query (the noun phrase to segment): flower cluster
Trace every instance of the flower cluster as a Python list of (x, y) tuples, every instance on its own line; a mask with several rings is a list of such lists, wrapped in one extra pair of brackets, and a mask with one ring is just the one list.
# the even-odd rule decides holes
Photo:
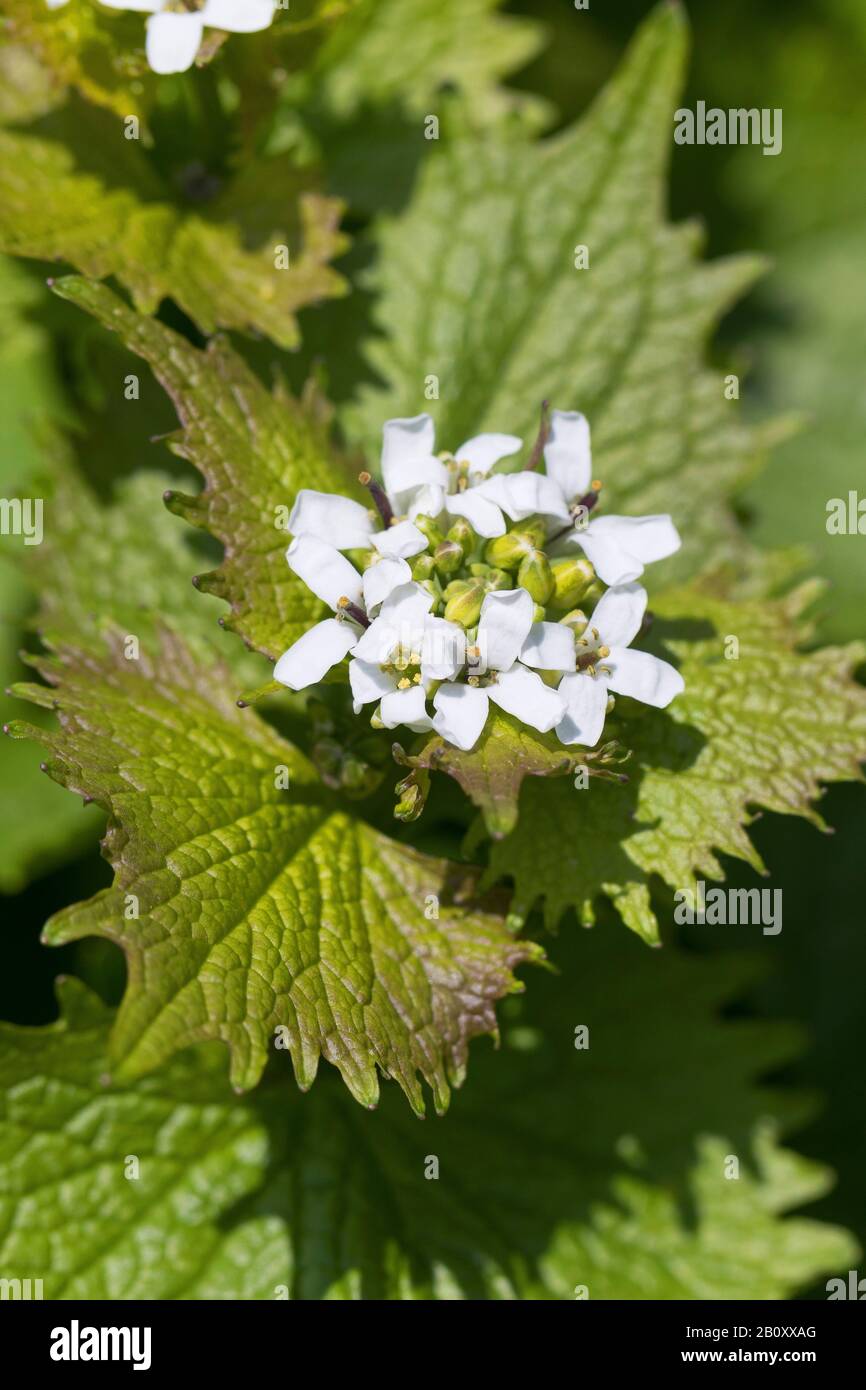
[(594, 516), (601, 485), (592, 481), (589, 425), (581, 413), (552, 411), (526, 470), (502, 471), (502, 464), (523, 446), (518, 437), (500, 434), (476, 435), (451, 454), (434, 454), (434, 424), (429, 414), (385, 423), (381, 467), (384, 487), (362, 472), (373, 507), (346, 497), (301, 490), (289, 518), (288, 565), (335, 614), (306, 632), (277, 662), (274, 680), (296, 691), (317, 683), (346, 657), (355, 712), (375, 703), (374, 727), (436, 730), (448, 742), (465, 751), (475, 746), (487, 720), (490, 701), (541, 733), (555, 729), (562, 743), (596, 746), (615, 692), (664, 708), (685, 686), (674, 667), (630, 645), (642, 628), (648, 596), (637, 581), (646, 564), (673, 554), (681, 542), (669, 516)]
[[(149, 15), (146, 27), (146, 52), (149, 65), (156, 73), (167, 74), (185, 71), (191, 67), (197, 55), (206, 27), (231, 32), (253, 32), (265, 29), (271, 24), (276, 6), (275, 0), (99, 0), (106, 8), (144, 12)], [(63, 7), (68, 0), (46, 0), (48, 7), (54, 10)]]

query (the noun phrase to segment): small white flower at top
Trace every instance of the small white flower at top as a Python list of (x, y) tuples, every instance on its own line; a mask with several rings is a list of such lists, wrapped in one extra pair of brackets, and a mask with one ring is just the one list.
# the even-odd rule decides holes
[[(149, 65), (158, 74), (180, 73), (189, 69), (196, 58), (206, 27), (231, 32), (253, 32), (263, 30), (271, 24), (276, 6), (274, 0), (99, 0), (107, 8), (147, 13), (146, 52)], [(60, 8), (67, 0), (45, 0), (50, 9)]]

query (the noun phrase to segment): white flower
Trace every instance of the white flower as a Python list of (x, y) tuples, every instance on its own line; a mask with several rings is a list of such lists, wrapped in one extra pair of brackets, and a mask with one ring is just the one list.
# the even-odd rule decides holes
[[(370, 513), (363, 505), (347, 497), (302, 489), (298, 494), (288, 521), (288, 529), (296, 539), (307, 537), (315, 539), (336, 551), (373, 548), (377, 555), (364, 573), (362, 583), (363, 598), (368, 614), (381, 603), (393, 589), (410, 581), (411, 573), (407, 560), (425, 550), (428, 543), (421, 531), (409, 520), (396, 523), (381, 531), (375, 533)], [(309, 587), (313, 587), (302, 574)]]
[[(503, 475), (490, 481), (486, 490), (512, 519), (521, 519), (536, 511), (555, 517), (566, 523), (573, 522), (576, 508), (583, 506), (591, 509), (594, 504), (589, 424), (581, 413), (555, 410), (551, 413), (550, 432), (544, 450), (547, 478), (537, 478), (535, 492), (528, 481), (534, 474)], [(576, 544), (582, 549), (605, 584), (612, 585), (628, 583), (641, 576), (646, 564), (668, 557), (680, 548), (681, 541), (669, 514), (638, 517), (608, 515), (592, 518), (562, 538), (565, 545)], [(586, 513), (582, 511), (576, 514), (585, 519)]]
[(646, 652), (629, 650), (630, 644), (640, 629), (647, 603), (647, 592), (639, 585), (633, 583), (610, 588), (600, 599), (578, 644), (578, 671), (564, 676), (558, 687), (566, 707), (564, 717), (556, 728), (562, 743), (595, 746), (602, 733), (610, 690), (659, 708), (665, 707), (686, 688), (681, 674), (671, 665)]
[(285, 554), (290, 567), (316, 595), (329, 605), (339, 617), (323, 620), (303, 635), (279, 658), (274, 671), (274, 680), (296, 691), (316, 683), (355, 646), (361, 635), (366, 617), (362, 609), (363, 589), (361, 577), (351, 563), (333, 547), (311, 536), (304, 536), (294, 539)]
[(432, 699), (436, 713), (432, 726), (450, 743), (465, 751), (473, 747), (486, 724), (490, 700), (528, 725), (544, 733), (561, 722), (566, 707), (562, 696), (545, 684), (532, 667), (549, 670), (574, 670), (575, 659), (573, 633), (561, 624), (533, 623), (534, 603), (525, 589), (488, 593), (481, 609), (476, 648), (486, 673), (470, 679), (472, 683), (448, 682), (441, 685)]
[(418, 583), (409, 583), (393, 590), (382, 604), (381, 611), (357, 643), (349, 669), (349, 677), (356, 714), (367, 703), (380, 700), (379, 717), (388, 729), (403, 724), (420, 733), (433, 725), (426, 709), (427, 694), (433, 681), (449, 680), (456, 676), (466, 662), (466, 639), (464, 631), (459, 625), (431, 615), (433, 595)]
[(148, 63), (155, 73), (166, 74), (186, 71), (194, 62), (206, 27), (235, 32), (253, 32), (268, 28), (274, 16), (274, 0), (100, 0), (110, 8), (148, 13), (146, 47)]
[[(476, 435), (451, 456), (434, 456), (434, 425), (429, 415), (387, 421), (383, 433), (382, 468), (384, 487), (362, 472), (376, 510), (347, 497), (303, 489), (296, 497), (288, 523), (293, 538), (286, 555), (293, 572), (336, 613), (295, 642), (276, 664), (275, 680), (296, 690), (308, 687), (351, 654), (348, 673), (355, 713), (375, 702), (377, 727), (434, 730), (462, 751), (473, 748), (486, 724), (491, 702), (540, 733), (556, 728), (562, 743), (594, 745), (601, 735), (611, 690), (663, 708), (685, 687), (678, 671), (649, 654), (627, 650), (641, 625), (647, 599), (642, 587), (625, 581), (607, 590), (578, 639), (571, 624), (536, 620), (533, 579), (544, 581), (544, 554), (532, 560), (537, 569), (512, 590), (500, 588), (508, 575), (489, 561), (487, 542), (505, 534), (503, 513), (518, 521), (530, 516), (554, 519), (554, 533), (544, 550), (574, 526), (578, 505), (589, 510), (589, 430), (577, 413), (555, 412), (545, 450), (548, 473), (491, 474), (495, 464), (521, 446), (516, 436)], [(644, 563), (675, 550), (680, 543), (669, 517), (628, 518), (599, 518), (569, 537), (584, 547), (602, 578), (641, 571)], [(440, 548), (421, 514), (437, 519), (463, 515), (471, 526), (470, 538)], [(366, 552), (362, 574), (342, 552)], [(506, 540), (502, 559), (510, 567), (514, 558)]]
[(483, 485), (492, 467), (521, 448), (523, 443), (517, 436), (502, 434), (481, 434), (467, 441), (456, 450), (450, 462), (444, 462), (434, 454), (435, 431), (432, 417), (426, 413), (412, 418), (388, 420), (384, 426), (381, 465), (385, 488), (398, 514), (412, 518), (422, 513), (437, 517), (444, 512), (453, 517), (464, 516), (480, 537), (491, 538), (504, 534), (506, 528), (499, 505), (485, 495)]

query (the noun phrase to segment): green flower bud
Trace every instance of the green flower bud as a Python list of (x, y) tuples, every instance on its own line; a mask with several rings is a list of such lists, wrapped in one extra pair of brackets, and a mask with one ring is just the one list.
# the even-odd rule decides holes
[(396, 785), (395, 790), (398, 800), (394, 810), (394, 815), (397, 819), (408, 822), (416, 820), (423, 811), (429, 790), (430, 773), (422, 769), (414, 769)]
[(464, 517), (457, 517), (446, 533), (446, 539), (460, 545), (465, 555), (470, 554), (477, 545), (478, 537), (469, 522)]
[(606, 591), (603, 583), (596, 578), (588, 588), (582, 597), (582, 602), (590, 606), (594, 606), (600, 599)]
[(460, 580), (453, 580), (444, 588), (444, 597), (447, 602), (456, 597), (465, 593), (473, 587), (472, 582), (464, 579)]
[(546, 606), (537, 603), (534, 605), (533, 616), (533, 621), (537, 622), (545, 620), (546, 616)]
[(533, 516), (515, 523), (512, 529), (512, 533), (524, 537), (535, 548), (544, 548), (547, 536), (547, 527), (545, 521), (540, 516)]
[(581, 609), (574, 609), (559, 620), (563, 625), (571, 628), (575, 636), (580, 636), (583, 632), (587, 625), (588, 620), (586, 615)]
[(546, 605), (549, 601), (554, 590), (554, 579), (548, 559), (542, 550), (534, 549), (526, 557), (521, 564), (517, 574), (517, 586), (526, 589), (537, 604)]
[(446, 620), (458, 623), (465, 628), (471, 627), (478, 623), (483, 602), (486, 595), (486, 586), (479, 581), (466, 587), (465, 591), (455, 595), (447, 601), (444, 614)]
[(433, 596), (434, 601), (439, 599), (440, 589), (434, 578), (430, 578), (419, 580), (420, 586)]
[(422, 553), (413, 558), (410, 565), (413, 579), (419, 581), (430, 579), (434, 573), (435, 565), (434, 557), (428, 553)]
[(455, 573), (463, 563), (464, 555), (462, 547), (454, 541), (446, 539), (437, 546), (432, 558), (439, 573), (446, 576)]
[(485, 548), (484, 557), (488, 564), (497, 568), (508, 571), (516, 571), (533, 547), (531, 541), (516, 532), (512, 532), (490, 540)]
[(590, 561), (581, 555), (561, 557), (553, 561), (551, 567), (554, 580), (554, 591), (550, 601), (557, 610), (565, 611), (573, 608), (584, 596), (595, 579), (595, 571)]
[(425, 514), (420, 514), (414, 518), (414, 524), (426, 538), (431, 549), (435, 549), (444, 539), (442, 531), (431, 517)]
[(507, 590), (512, 588), (512, 578), (504, 569), (490, 569), (487, 581), (488, 590)]

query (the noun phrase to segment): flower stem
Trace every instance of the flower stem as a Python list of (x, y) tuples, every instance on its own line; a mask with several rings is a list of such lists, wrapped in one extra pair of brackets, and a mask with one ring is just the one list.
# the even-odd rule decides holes
[(541, 416), (539, 429), (527, 467), (528, 472), (534, 470), (540, 463), (545, 445), (549, 436), (550, 431), (548, 414), (549, 410), (549, 401), (543, 400), (541, 407)]

